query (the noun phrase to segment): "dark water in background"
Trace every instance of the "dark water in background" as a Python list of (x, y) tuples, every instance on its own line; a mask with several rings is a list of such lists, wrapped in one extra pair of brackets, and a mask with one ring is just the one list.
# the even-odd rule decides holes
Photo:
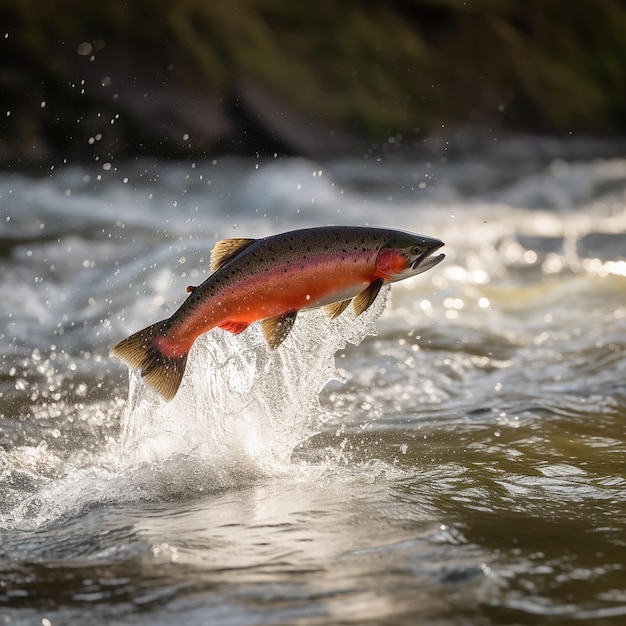
[[(42, 178), (0, 175), (0, 353), (0, 622), (15, 624), (402, 624), (622, 623), (626, 616), (626, 161), (620, 159), (511, 163), (505, 160), (341, 162), (322, 165), (297, 159), (263, 161), (228, 159), (191, 164), (115, 164), (98, 169), (62, 169)], [(356, 322), (347, 314), (332, 323), (316, 312), (300, 315), (293, 333), (279, 350), (269, 355), (255, 326), (236, 338), (216, 329), (196, 344), (183, 388), (172, 404), (161, 404), (133, 378), (107, 352), (123, 336), (171, 313), (185, 297), (185, 287), (206, 277), (209, 251), (218, 237), (260, 236), (293, 228), (331, 223), (383, 225), (421, 232), (445, 240), (447, 261), (425, 275), (397, 284)]]

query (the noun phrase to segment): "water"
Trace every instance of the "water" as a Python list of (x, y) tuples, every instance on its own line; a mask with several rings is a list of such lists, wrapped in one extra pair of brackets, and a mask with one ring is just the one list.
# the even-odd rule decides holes
[[(229, 159), (183, 164), (139, 162), (95, 168), (61, 168), (37, 178), (19, 174), (0, 175), (0, 303), (5, 321), (0, 331), (0, 617), (8, 624), (277, 624), (479, 624), (622, 623), (626, 616), (626, 440), (626, 159), (519, 161), (501, 156), (497, 159), (311, 162), (299, 159)], [(173, 312), (185, 297), (185, 286), (203, 281), (214, 240), (230, 236), (260, 236), (293, 228), (331, 223), (366, 223), (421, 232), (445, 240), (447, 261), (424, 275), (392, 286), (359, 320), (346, 313), (332, 323), (317, 311), (301, 315), (282, 348), (268, 354), (256, 325), (236, 337), (216, 329), (196, 344), (182, 388), (173, 402), (164, 405), (107, 353), (125, 335)]]

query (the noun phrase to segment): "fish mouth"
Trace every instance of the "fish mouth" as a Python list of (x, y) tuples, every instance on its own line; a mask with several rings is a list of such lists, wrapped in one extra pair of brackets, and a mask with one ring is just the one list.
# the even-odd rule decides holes
[(444, 245), (442, 241), (438, 243), (416, 258), (411, 267), (412, 270), (421, 273), (426, 271), (432, 268), (441, 262), (445, 258), (445, 254), (441, 253), (437, 255), (433, 256), (436, 251)]

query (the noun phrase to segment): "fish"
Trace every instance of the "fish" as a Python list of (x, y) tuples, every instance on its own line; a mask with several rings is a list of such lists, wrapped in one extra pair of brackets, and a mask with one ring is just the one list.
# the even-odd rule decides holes
[(431, 269), (443, 260), (444, 254), (433, 254), (445, 244), (438, 239), (400, 230), (360, 226), (325, 226), (290, 231), (262, 238), (232, 238), (218, 241), (211, 252), (209, 276), (201, 285), (186, 288), (189, 295), (174, 314), (131, 335), (113, 347), (110, 354), (131, 368), (140, 370), (143, 380), (168, 402), (174, 398), (182, 381), (190, 349), (199, 336), (217, 327), (235, 334), (241, 333), (253, 323), (262, 319), (262, 332), (269, 349), (276, 350), (288, 336), (300, 311), (322, 307), (331, 319), (337, 318), (351, 303), (355, 316), (361, 315), (373, 303), (383, 285), (400, 281)]

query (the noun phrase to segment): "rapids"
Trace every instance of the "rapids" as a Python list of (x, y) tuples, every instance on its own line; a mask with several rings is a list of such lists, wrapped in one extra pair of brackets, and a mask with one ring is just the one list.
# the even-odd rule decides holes
[[(518, 158), (512, 152), (478, 158), (418, 160), (392, 158), (314, 163), (301, 159), (222, 159), (193, 163), (140, 162), (57, 168), (43, 175), (0, 174), (0, 304), (5, 322), (0, 330), (0, 618), (16, 624), (156, 624), (463, 624), (548, 623), (589, 620), (595, 624), (621, 623), (626, 615), (626, 472), (626, 160)], [(370, 310), (355, 320), (349, 310), (332, 322), (317, 310), (301, 314), (284, 345), (269, 354), (256, 324), (237, 337), (216, 329), (195, 344), (181, 391), (170, 404), (161, 402), (107, 352), (120, 338), (172, 313), (186, 296), (185, 287), (207, 277), (210, 248), (220, 238), (260, 236), (295, 228), (335, 223), (376, 225), (411, 230), (444, 240), (446, 261), (429, 272), (384, 290)]]

